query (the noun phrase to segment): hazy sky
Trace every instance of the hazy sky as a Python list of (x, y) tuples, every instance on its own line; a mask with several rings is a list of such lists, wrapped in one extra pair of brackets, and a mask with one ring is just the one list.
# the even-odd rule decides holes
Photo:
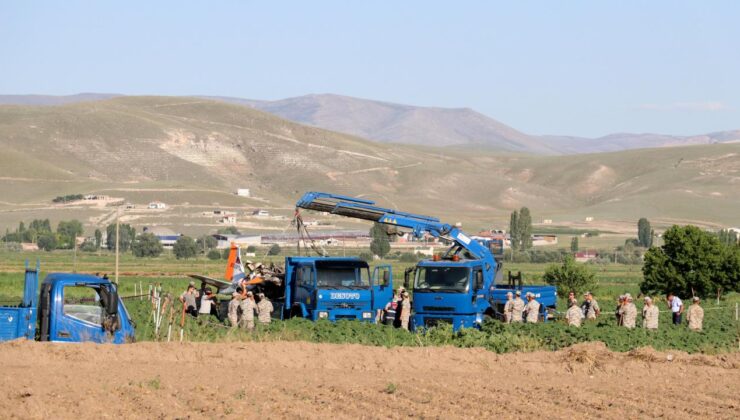
[(440, 2), (426, 1), (61, 1), (0, 1), (0, 94), (69, 94), (83, 92), (180, 95), (195, 94), (274, 99), (314, 93), (333, 93), (409, 104), (448, 107), (470, 107), (528, 133), (596, 136), (618, 131), (690, 134), (740, 128), (740, 1), (501, 1)]

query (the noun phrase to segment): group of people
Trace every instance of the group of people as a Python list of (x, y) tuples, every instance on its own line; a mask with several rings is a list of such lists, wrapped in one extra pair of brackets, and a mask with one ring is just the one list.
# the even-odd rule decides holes
[(410, 296), (403, 286), (394, 291), (394, 295), (390, 302), (389, 301), (382, 312), (378, 314), (378, 319), (375, 321), (382, 321), (383, 324), (392, 325), (397, 328), (401, 328), (407, 330), (409, 329), (409, 323), (411, 315), (411, 307)]
[(507, 301), (504, 306), (504, 322), (511, 323), (524, 322), (525, 319), (527, 323), (537, 323), (539, 320), (540, 310), (541, 304), (536, 300), (536, 296), (530, 292), (525, 293), (526, 304), (521, 298), (521, 291), (517, 290), (515, 293), (509, 292), (507, 294)]
[[(579, 327), (584, 319), (589, 320), (595, 320), (601, 313), (600, 308), (590, 292), (584, 293), (584, 302), (579, 306), (572, 291), (568, 300), (568, 309), (565, 317), (569, 325)], [(626, 293), (619, 296), (615, 314), (617, 325), (630, 329), (636, 328), (638, 315), (638, 310), (630, 293)], [(642, 310), (642, 327), (651, 330), (657, 330), (659, 325), (659, 317), (660, 311), (655, 302), (649, 295), (643, 298), (644, 304)], [(688, 328), (695, 331), (702, 331), (703, 325), (704, 311), (700, 304), (700, 298), (696, 296), (692, 298), (693, 302), (687, 312)], [(683, 301), (672, 293), (669, 293), (666, 298), (666, 302), (672, 313), (672, 323), (681, 326), (684, 309)]]
[(263, 293), (259, 293), (255, 296), (252, 291), (248, 291), (240, 285), (233, 294), (228, 306), (228, 319), (232, 328), (240, 327), (252, 332), (255, 327), (255, 315), (257, 316), (257, 320), (262, 326), (271, 323), (271, 315), (274, 310), (272, 303)]
[[(271, 320), (271, 315), (274, 310), (272, 303), (262, 292), (255, 295), (242, 286), (238, 286), (232, 296), (228, 306), (227, 318), (232, 328), (242, 327), (250, 331), (255, 328), (255, 315), (259, 324), (269, 324)], [(214, 315), (218, 320), (223, 321), (218, 308), (218, 300), (210, 288), (206, 287), (199, 292), (195, 287), (195, 283), (191, 282), (186, 290), (179, 298), (183, 305), (184, 312), (194, 317), (209, 315)]]

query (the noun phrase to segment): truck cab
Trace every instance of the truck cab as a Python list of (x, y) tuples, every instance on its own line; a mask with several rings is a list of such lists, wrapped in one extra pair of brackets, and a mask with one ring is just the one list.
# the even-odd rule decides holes
[(444, 323), (451, 324), (456, 332), (459, 328), (479, 327), (485, 319), (501, 318), (507, 292), (520, 290), (524, 296), (527, 292), (533, 293), (540, 304), (540, 320), (547, 321), (550, 316), (549, 311), (556, 307), (556, 292), (553, 286), (524, 286), (510, 282), (509, 286), (501, 283), (501, 264), (496, 265), (495, 275), (487, 279), (482, 261), (477, 259), (460, 259), (456, 261), (443, 259), (421, 261), (413, 271), (413, 324), (415, 328), (428, 328)]
[(301, 317), (313, 320), (326, 319), (331, 321), (342, 320), (357, 320), (375, 323), (377, 310), (383, 308), (392, 298), (393, 293), (392, 272), (390, 265), (379, 266), (374, 269), (371, 275), (368, 263), (356, 257), (343, 258), (337, 257), (286, 257), (285, 285), (286, 283), (283, 318)]
[(17, 306), (0, 306), (0, 341), (22, 338), (56, 342), (89, 342), (121, 344), (134, 341), (134, 326), (123, 302), (118, 295), (117, 287), (106, 278), (83, 274), (61, 273), (50, 273), (41, 284), (40, 294), (38, 280), (39, 268), (32, 269), (26, 266), (23, 299)]

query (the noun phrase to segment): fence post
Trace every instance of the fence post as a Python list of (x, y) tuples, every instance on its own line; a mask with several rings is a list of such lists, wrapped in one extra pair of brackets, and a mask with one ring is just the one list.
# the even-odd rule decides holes
[(735, 320), (738, 321), (739, 319), (740, 312), (739, 309), (739, 304), (740, 303), (736, 302), (735, 309)]

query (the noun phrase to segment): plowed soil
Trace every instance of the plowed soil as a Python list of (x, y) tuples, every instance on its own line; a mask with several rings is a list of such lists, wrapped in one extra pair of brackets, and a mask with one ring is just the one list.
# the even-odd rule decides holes
[(404, 417), (439, 418), (639, 418), (643, 417), (698, 418), (738, 418), (740, 414), (740, 353), (711, 356), (656, 352), (649, 348), (626, 353), (612, 353), (599, 343), (580, 345), (558, 352), (540, 352), (499, 355), (480, 349), (434, 348), (387, 348), (293, 342), (247, 343), (141, 343), (123, 346), (84, 344), (65, 345), (17, 341), (0, 344), (0, 384), (4, 398), (0, 398), (1, 418), (285, 418), (400, 418)]

